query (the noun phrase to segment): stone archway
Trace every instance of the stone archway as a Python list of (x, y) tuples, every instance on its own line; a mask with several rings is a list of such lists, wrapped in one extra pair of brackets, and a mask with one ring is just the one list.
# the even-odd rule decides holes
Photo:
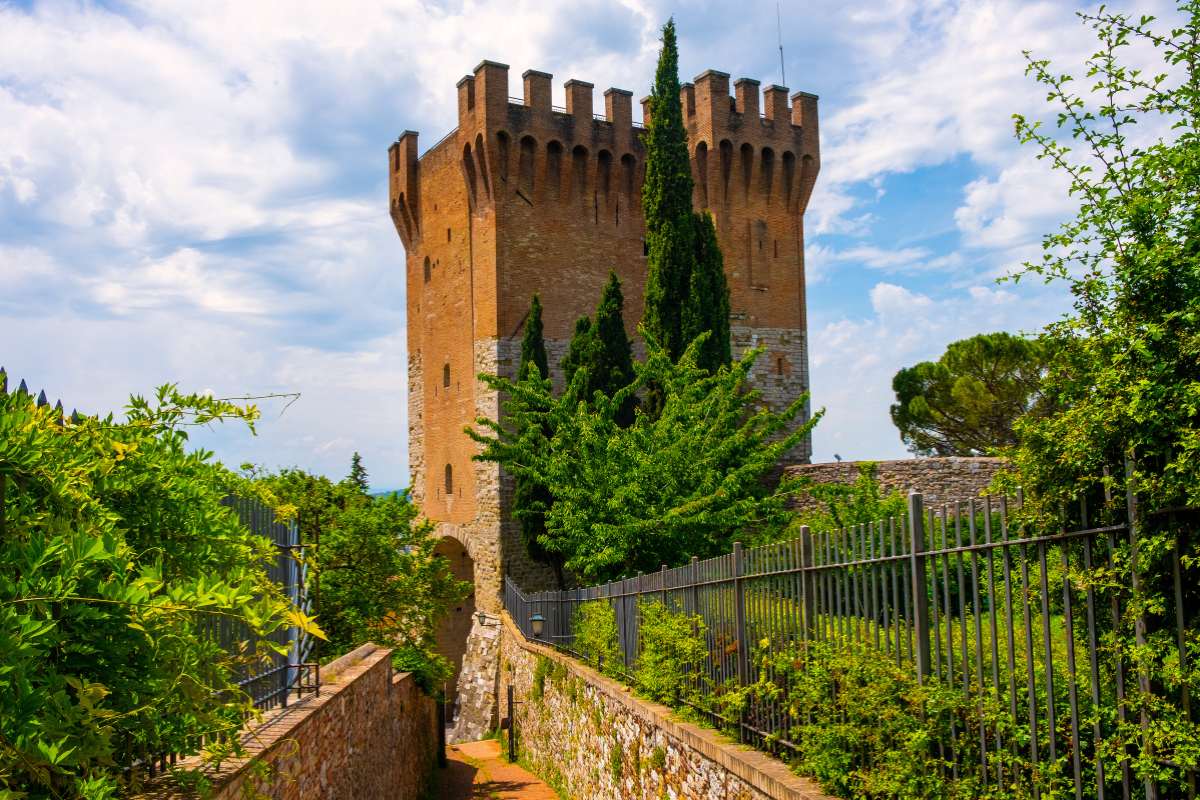
[[(474, 623), (475, 603), (475, 591), (473, 587), (471, 593), (449, 612), (440, 624), (437, 634), (437, 649), (439, 653), (449, 659), (454, 672), (445, 685), (447, 707), (453, 715), (458, 707), (458, 686), (469, 637)], [(435, 554), (445, 558), (455, 578), (475, 585), (474, 562), (463, 543), (450, 536), (444, 536), (435, 547)]]

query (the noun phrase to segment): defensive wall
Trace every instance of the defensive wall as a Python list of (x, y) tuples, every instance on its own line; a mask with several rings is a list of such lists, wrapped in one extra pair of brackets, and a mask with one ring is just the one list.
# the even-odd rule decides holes
[[(408, 673), (394, 673), (391, 666), (391, 650), (368, 643), (323, 667), (321, 695), (308, 695), (284, 708), (268, 712), (263, 721), (246, 729), (242, 735), (248, 756), (222, 763), (219, 768), (204, 767), (198, 758), (184, 760), (179, 767), (199, 768), (212, 787), (211, 800), (239, 800), (244, 797), (264, 797), (273, 800), (417, 800), (427, 788), (438, 754), (437, 712), (434, 701), (420, 691)], [(167, 776), (157, 780), (141, 800), (192, 800), (199, 797)]]
[[(550, 648), (527, 640), (505, 613), (501, 650), (501, 698), (512, 685), (516, 702), (514, 719), (519, 757), (526, 759), (539, 775), (573, 797), (594, 800), (657, 800), (666, 796), (680, 800), (830, 800), (815, 783), (792, 773), (782, 762), (763, 753), (738, 746), (714, 731), (683, 721), (669, 709), (634, 696), (627, 687)], [(549, 659), (556, 667), (549, 673), (537, 669), (538, 659)]]
[[(532, 69), (522, 73), (522, 97), (511, 97), (509, 66), (485, 60), (457, 83), (458, 126), (422, 153), (417, 132), (405, 131), (388, 150), (391, 217), (405, 248), (408, 304), (409, 444), (412, 494), (443, 537), (461, 547), (474, 569), (475, 594), (461, 611), (498, 612), (503, 576), (510, 575), (527, 589), (550, 588), (551, 571), (529, 560), (510, 512), (512, 484), (496, 465), (472, 460), (479, 448), (462, 431), (479, 417), (498, 418), (501, 399), (475, 377), (481, 372), (514, 377), (525, 319), (533, 293), (541, 294), (547, 347), (555, 381), (577, 317), (593, 312), (611, 270), (622, 279), (626, 320), (631, 336), (642, 315), (646, 266), (641, 194), (645, 168), (644, 128), (633, 120), (633, 93), (612, 87), (604, 92), (604, 115), (593, 114), (594, 85), (573, 78), (564, 84), (565, 106), (552, 105), (552, 75)], [(693, 205), (714, 215), (731, 295), (731, 324), (734, 349), (765, 348), (752, 378), (770, 405), (783, 408), (809, 389), (803, 219), (820, 166), (817, 96), (743, 78), (730, 83), (730, 75), (710, 69), (680, 88), (694, 183)], [(495, 709), (479, 691), (496, 683), (496, 662), (484, 638), (486, 624), (447, 622), (468, 630), (461, 670), (449, 692), (455, 712), (451, 741), (477, 738), (495, 722)], [(792, 462), (807, 462), (811, 448), (806, 441), (791, 455)]]
[[(992, 457), (930, 457), (870, 462), (876, 465), (876, 477), (884, 493), (899, 491), (906, 494), (911, 490), (922, 491), (927, 507), (941, 503), (978, 497), (985, 494), (992, 481), (1002, 470), (1006, 463), (1005, 459)], [(784, 469), (787, 475), (807, 477), (819, 483), (833, 483), (852, 484), (858, 478), (861, 461), (844, 461), (791, 466)], [(815, 508), (819, 502), (808, 496), (796, 500), (794, 508), (799, 511)]]

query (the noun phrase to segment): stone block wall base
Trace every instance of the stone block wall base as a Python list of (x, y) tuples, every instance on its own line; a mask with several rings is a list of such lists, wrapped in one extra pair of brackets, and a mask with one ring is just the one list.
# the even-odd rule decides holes
[(498, 659), (500, 644), (500, 627), (493, 616), (482, 626), (476, 618), (468, 637), (462, 667), (459, 677), (456, 712), (447, 732), (447, 742), (454, 743), (479, 740), (496, 727), (496, 704), (498, 680)]

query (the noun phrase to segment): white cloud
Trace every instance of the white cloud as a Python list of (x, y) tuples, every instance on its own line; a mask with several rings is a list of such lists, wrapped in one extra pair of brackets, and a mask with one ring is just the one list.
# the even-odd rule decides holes
[[(168, 380), (226, 395), (301, 390), (304, 398), (284, 414), (264, 417), (258, 440), (246, 440), (231, 431), (211, 435), (223, 454), (342, 473), (345, 447), (360, 449), (381, 486), (405, 481), (404, 255), (386, 216), (384, 150), (395, 133), (413, 127), (429, 145), (456, 124), (455, 81), (485, 57), (512, 64), (510, 94), (520, 94), (520, 73), (528, 67), (554, 72), (557, 104), (567, 77), (593, 81), (597, 106), (608, 84), (645, 94), (653, 71), (658, 25), (674, 10), (658, 0), (462, 2), (196, 2), (136, 0), (118, 7), (71, 0), (44, 0), (28, 11), (0, 1), (0, 335), (7, 365), (87, 409), (119, 408), (125, 394)], [(869, 293), (873, 316), (860, 320), (814, 307), (813, 354), (816, 401), (847, 374), (886, 390), (889, 370), (969, 330), (1014, 325), (1047, 312), (1039, 302), (980, 287), (964, 269), (997, 271), (1060, 211), (1044, 172), (1014, 156), (1010, 113), (1041, 107), (1040, 92), (1022, 76), (1021, 46), (1070, 60), (1087, 51), (1089, 33), (1062, 4), (1045, 0), (908, 0), (854, 6), (826, 0), (784, 17), (790, 83), (822, 94), (823, 169), (807, 215), (808, 283), (829, 285), (833, 270), (865, 269), (944, 282), (938, 289), (881, 282)], [(985, 172), (966, 188), (955, 222), (971, 254), (944, 251), (923, 240), (887, 248), (865, 238), (880, 223), (878, 205), (897, 196), (885, 178), (958, 159)], [(775, 51), (767, 45), (775, 8), (710, 2), (678, 12), (685, 78), (709, 67), (776, 81)], [(829, 417), (821, 430), (859, 431), (862, 452), (894, 437), (864, 425), (868, 392)], [(1162, 9), (1166, 0), (1142, 0), (1135, 10)], [(838, 373), (830, 364), (859, 364), (860, 373)]]
[(1019, 290), (980, 285), (971, 286), (938, 299), (894, 283), (879, 282), (870, 290), (871, 314), (857, 319), (836, 315), (826, 321), (816, 323), (809, 333), (814, 407), (826, 407), (827, 414), (814, 431), (814, 460), (831, 460), (836, 453), (847, 459), (903, 458), (907, 456), (887, 412), (894, 398), (891, 388), (892, 377), (902, 367), (937, 358), (951, 342), (980, 333), (999, 331), (1035, 331), (1066, 308), (1063, 295), (1023, 285)]

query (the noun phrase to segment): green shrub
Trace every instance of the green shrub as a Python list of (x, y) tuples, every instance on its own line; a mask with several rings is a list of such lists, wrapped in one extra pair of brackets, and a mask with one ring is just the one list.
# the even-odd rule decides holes
[(673, 612), (658, 600), (643, 600), (639, 603), (641, 651), (634, 666), (634, 680), (638, 688), (651, 699), (674, 703), (690, 693), (689, 685), (695, 673), (707, 659), (708, 653), (705, 643), (705, 623), (700, 616)]
[[(121, 768), (151, 754), (195, 752), (201, 734), (216, 742), (229, 742), (253, 707), (235, 682), (239, 672), (278, 647), (258, 637), (292, 623), (319, 634), (315, 626), (286, 602), (264, 568), (277, 557), (271, 542), (250, 533), (221, 501), (226, 495), (253, 491), (247, 483), (212, 460), (212, 453), (186, 450), (189, 427), (231, 417), (252, 424), (258, 412), (204, 396), (182, 394), (167, 385), (151, 401), (132, 397), (123, 423), (111, 417), (61, 420), (50, 408), (36, 408), (27, 395), (0, 395), (0, 760), (0, 796), (109, 798), (138, 781), (138, 774), (123, 775)], [(216, 623), (247, 632), (244, 654), (226, 654), (215, 637)], [(228, 754), (236, 744), (209, 744), (214, 759)]]
[[(910, 665), (900, 666), (865, 643), (826, 641), (786, 648), (758, 659), (764, 678), (744, 691), (748, 697), (776, 703), (791, 716), (790, 740), (799, 745), (792, 766), (817, 780), (828, 793), (847, 798), (942, 798), (946, 800), (969, 800), (973, 798), (1022, 798), (1030, 796), (1029, 776), (1033, 774), (1042, 797), (1065, 796), (1069, 783), (1057, 768), (1043, 763), (1035, 771), (1025, 759), (1026, 749), (994, 751), (991, 737), (999, 730), (1006, 742), (1023, 742), (1003, 699), (991, 694), (969, 693), (931, 677), (919, 685)], [(978, 763), (981, 725), (988, 731), (988, 760), (993, 770), (1002, 765), (1008, 782), (998, 786), (993, 775), (985, 786), (974, 769), (961, 768), (956, 778), (950, 765), (953, 750), (964, 764)], [(1025, 786), (1014, 785), (1013, 776), (1019, 774)]]
[(540, 701), (544, 696), (546, 679), (552, 675), (555, 665), (552, 659), (539, 655), (536, 662), (532, 682), (531, 693), (532, 699)]
[(619, 739), (614, 739), (614, 743), (610, 753), (609, 763), (610, 771), (614, 781), (620, 781), (623, 774), (623, 760), (624, 758), (623, 747)]
[(607, 600), (597, 600), (584, 603), (576, 610), (574, 622), (574, 649), (589, 663), (598, 665), (603, 673), (613, 676), (618, 675), (623, 668), (623, 656), (619, 645), (617, 624), (615, 611)]
[(665, 768), (666, 760), (666, 756), (665, 749), (660, 746), (656, 746), (652, 752), (648, 762), (649, 766), (652, 770), (661, 771)]

